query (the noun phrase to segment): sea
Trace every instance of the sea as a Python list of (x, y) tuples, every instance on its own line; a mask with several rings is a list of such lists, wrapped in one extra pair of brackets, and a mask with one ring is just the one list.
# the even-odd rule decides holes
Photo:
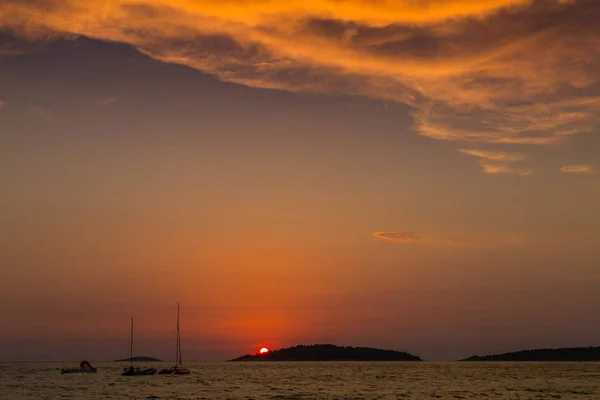
[[(258, 400), (299, 400), (310, 399), (353, 400), (365, 399), (396, 400), (475, 399), (480, 400), (499, 399), (508, 400), (577, 399), (600, 400), (600, 363), (493, 363), (485, 362), (409, 363), (377, 362), (315, 363), (309, 362), (267, 363), (191, 363), (184, 365), (193, 371), (189, 376), (155, 376), (121, 377), (122, 363), (101, 363), (96, 365), (98, 373), (61, 375), (59, 368), (77, 366), (77, 363), (0, 363), (0, 400), (83, 399), (187, 399)], [(170, 364), (152, 363), (140, 363), (139, 366), (165, 367)]]

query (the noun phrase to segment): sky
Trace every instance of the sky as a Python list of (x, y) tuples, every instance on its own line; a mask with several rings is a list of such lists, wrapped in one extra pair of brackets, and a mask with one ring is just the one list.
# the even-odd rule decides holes
[(183, 360), (225, 360), (260, 349), (317, 343), (366, 346), (407, 351), (428, 360), (445, 360), (531, 348), (599, 345), (600, 329), (600, 135), (600, 2), (581, 0), (377, 0), (3, 0), (0, 9), (0, 360), (110, 360), (128, 356), (130, 317), (135, 317), (135, 353), (170, 360), (174, 352), (176, 304), (180, 302)]

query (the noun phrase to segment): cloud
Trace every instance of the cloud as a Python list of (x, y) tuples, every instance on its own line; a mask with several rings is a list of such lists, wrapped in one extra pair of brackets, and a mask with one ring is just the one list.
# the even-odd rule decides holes
[(528, 176), (532, 174), (533, 170), (525, 168), (517, 168), (512, 166), (495, 163), (481, 162), (480, 164), (484, 172), (490, 174), (509, 174), (521, 176)]
[(391, 241), (397, 243), (412, 244), (435, 245), (444, 245), (453, 246), (458, 244), (447, 240), (442, 240), (430, 237), (426, 237), (419, 235), (414, 232), (404, 231), (386, 231), (382, 232), (375, 232), (371, 234), (380, 239)]
[(112, 103), (117, 101), (117, 99), (113, 97), (106, 97), (108, 98), (101, 99), (98, 103), (98, 105), (104, 107)]
[(459, 151), (462, 153), (477, 157), (482, 159), (479, 163), (485, 173), (492, 174), (511, 174), (521, 176), (527, 176), (533, 173), (531, 169), (513, 166), (505, 163), (514, 163), (530, 159), (527, 154), (519, 153), (512, 153), (496, 151), (490, 151), (474, 149), (460, 149)]
[(374, 232), (373, 236), (386, 240), (402, 243), (416, 243), (422, 241), (422, 237), (413, 232), (386, 231), (388, 232)]
[[(315, 93), (359, 95), (405, 103), (412, 107), (416, 133), (433, 139), (461, 143), (513, 146), (558, 146), (576, 135), (592, 133), (600, 122), (600, 33), (596, 26), (600, 16), (600, 5), (594, 1), (524, 0), (408, 0), (386, 1), (360, 0), (299, 0), (278, 1), (260, 0), (52, 0), (7, 0), (0, 3), (0, 29), (30, 40), (76, 35), (128, 44), (161, 61), (183, 64), (217, 76), (222, 80), (256, 87)], [(511, 174), (511, 168), (486, 168)]]
[(518, 153), (495, 152), (489, 151), (480, 150), (472, 149), (460, 149), (459, 151), (462, 153), (494, 161), (504, 161), (511, 162), (527, 160), (529, 158), (526, 154)]
[(6, 107), (6, 105), (7, 107), (9, 103), (6, 101), (0, 99), (0, 110)]
[(396, 243), (410, 245), (420, 245), (438, 247), (444, 247), (478, 249), (491, 249), (500, 247), (517, 246), (524, 244), (526, 242), (523, 237), (517, 234), (506, 235), (493, 232), (482, 232), (462, 234), (457, 240), (452, 240), (426, 235), (422, 235), (409, 231), (385, 231), (381, 232), (375, 232), (371, 234), (376, 238)]
[(595, 172), (593, 166), (589, 165), (571, 165), (567, 166), (560, 167), (560, 171), (565, 173), (582, 174), (594, 174)]

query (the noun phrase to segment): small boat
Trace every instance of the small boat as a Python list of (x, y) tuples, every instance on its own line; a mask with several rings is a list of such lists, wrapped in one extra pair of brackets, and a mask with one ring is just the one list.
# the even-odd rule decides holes
[(86, 373), (93, 373), (97, 372), (97, 368), (93, 367), (88, 361), (82, 361), (79, 367), (67, 368), (65, 368), (61, 369), (61, 374)]
[(140, 376), (155, 375), (157, 371), (157, 369), (153, 368), (145, 368), (143, 369), (139, 367), (135, 367), (131, 366), (129, 367), (125, 367), (121, 376)]
[(125, 367), (121, 376), (142, 376), (153, 375), (157, 373), (157, 369), (153, 368), (146, 368), (142, 369), (142, 368), (133, 366), (133, 316), (131, 322), (131, 326), (130, 349), (130, 367)]
[(176, 362), (175, 366), (168, 368), (162, 369), (157, 373), (160, 375), (187, 375), (191, 373), (191, 370), (187, 368), (184, 368), (182, 364), (180, 332), (179, 319), (180, 321), (179, 304), (178, 302), (177, 307), (177, 323), (176, 346)]

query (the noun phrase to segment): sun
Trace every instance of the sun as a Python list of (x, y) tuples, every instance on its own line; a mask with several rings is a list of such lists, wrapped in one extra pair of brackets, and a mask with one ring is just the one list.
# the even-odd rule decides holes
[(270, 350), (268, 348), (264, 347), (262, 347), (259, 351), (259, 353), (263, 355), (270, 352)]

